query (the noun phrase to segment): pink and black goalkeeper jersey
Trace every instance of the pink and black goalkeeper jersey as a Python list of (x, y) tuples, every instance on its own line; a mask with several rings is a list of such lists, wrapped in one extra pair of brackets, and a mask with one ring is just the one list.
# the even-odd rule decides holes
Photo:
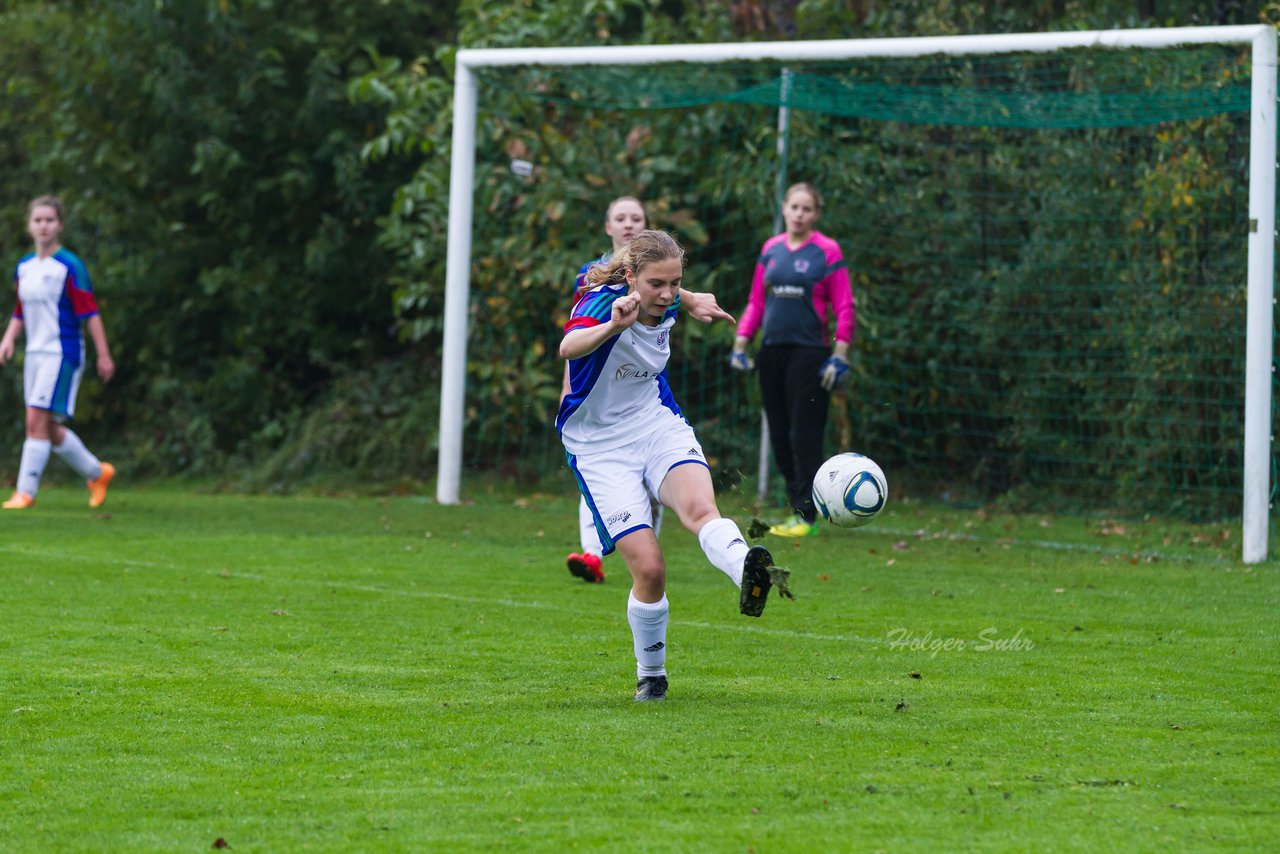
[(828, 348), (832, 345), (828, 330), (830, 315), (835, 317), (835, 341), (851, 344), (856, 326), (855, 308), (847, 268), (841, 251), (836, 241), (814, 230), (809, 241), (794, 250), (788, 249), (785, 233), (774, 236), (764, 243), (755, 272), (748, 304), (737, 329), (737, 335), (750, 339), (763, 326), (763, 344), (769, 346), (807, 346)]
[(71, 363), (82, 364), (84, 359), (84, 339), (82, 324), (85, 319), (99, 312), (84, 264), (72, 253), (64, 248), (43, 260), (32, 253), (21, 259), (16, 268), (15, 278), (18, 300), (14, 315), (23, 322), (26, 341), (26, 352), (57, 355)]

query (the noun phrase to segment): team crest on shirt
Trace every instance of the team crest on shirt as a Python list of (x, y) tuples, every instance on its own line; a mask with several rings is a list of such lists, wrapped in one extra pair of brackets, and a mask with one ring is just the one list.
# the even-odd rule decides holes
[(656, 340), (657, 346), (661, 347), (665, 345), (667, 341), (668, 331), (666, 330), (661, 330), (657, 336)]
[(794, 262), (794, 271), (802, 274), (807, 272), (810, 268), (811, 264), (809, 260), (801, 258), (797, 258)]

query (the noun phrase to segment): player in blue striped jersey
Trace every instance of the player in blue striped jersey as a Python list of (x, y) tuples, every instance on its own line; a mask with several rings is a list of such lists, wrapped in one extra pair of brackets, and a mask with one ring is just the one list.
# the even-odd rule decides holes
[(24, 395), (26, 406), (26, 435), (15, 493), (0, 506), (10, 511), (33, 507), (41, 477), (51, 453), (56, 453), (84, 478), (90, 493), (89, 505), (96, 508), (104, 502), (115, 467), (97, 459), (62, 421), (73, 416), (85, 355), (84, 330), (95, 344), (97, 373), (105, 383), (116, 371), (87, 272), (79, 258), (59, 244), (63, 226), (63, 207), (57, 196), (42, 196), (29, 203), (28, 228), (36, 250), (21, 259), (14, 274), (17, 296), (15, 311), (0, 341), (0, 365), (6, 364), (14, 355), (17, 336), (25, 332)]

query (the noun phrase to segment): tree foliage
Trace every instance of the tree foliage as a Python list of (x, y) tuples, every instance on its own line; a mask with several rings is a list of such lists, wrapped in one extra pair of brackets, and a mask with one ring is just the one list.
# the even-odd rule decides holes
[[(38, 192), (57, 191), (66, 198), (71, 214), (64, 240), (87, 259), (121, 369), (109, 396), (86, 387), (87, 412), (121, 430), (138, 460), (165, 469), (206, 469), (279, 438), (293, 413), (323, 395), (336, 375), (381, 359), (396, 349), (387, 257), (374, 245), (388, 197), (407, 175), (404, 167), (367, 168), (360, 149), (382, 125), (378, 109), (349, 100), (346, 81), (370, 67), (370, 55), (413, 55), (424, 46), (415, 31), (448, 41), (453, 23), (448, 6), (428, 2), (336, 3), (119, 0), (55, 7), (42, 3), (19, 4), (6, 17), (39, 27), (25, 51), (29, 78), (15, 78), (31, 103), (26, 122), (40, 128), (23, 146), (29, 168), (11, 206)], [(21, 225), (11, 230), (10, 255), (20, 251)]]
[[(25, 250), (24, 201), (42, 192), (59, 192), (70, 205), (66, 242), (87, 260), (121, 370), (109, 390), (90, 378), (81, 392), (81, 415), (110, 433), (135, 470), (225, 472), (232, 463), (255, 460), (256, 486), (297, 480), (316, 468), (355, 468), (369, 476), (430, 470), (433, 450), (448, 200), (453, 58), (457, 48), (905, 36), (1257, 21), (1263, 7), (1229, 0), (1207, 4), (1183, 0), (1038, 0), (1022, 4), (972, 4), (941, 0), (376, 0), (364, 3), (290, 0), (11, 0), (0, 9), (0, 56), (7, 96), (0, 110), (5, 255), (14, 261)], [(658, 221), (696, 248), (741, 238), (754, 243), (770, 225), (773, 187), (767, 175), (692, 147), (732, 120), (713, 107), (698, 114), (684, 150), (660, 144), (682, 129), (659, 120), (633, 121), (619, 132), (598, 118), (566, 127), (493, 112), (483, 130), (499, 153), (478, 164), (492, 218), (505, 218), (506, 232), (477, 232), (474, 261), (478, 277), (496, 283), (489, 314), (548, 331), (527, 346), (496, 339), (477, 370), (505, 407), (494, 442), (546, 424), (555, 405), (559, 366), (549, 355), (570, 271), (602, 250), (601, 203), (621, 191), (646, 197)], [(1149, 175), (1150, 199), (1214, 178), (1213, 166), (1173, 158)], [(704, 263), (696, 272), (705, 287), (741, 287), (738, 269)], [(775, 141), (767, 118), (741, 133), (742, 144), (765, 158)], [(21, 376), (10, 369), (0, 383), (0, 407), (19, 411)], [(16, 456), (21, 427), (15, 417), (2, 434), (0, 467)], [(684, 156), (711, 158), (695, 183), (677, 180)], [(526, 184), (513, 180), (508, 162), (528, 157), (540, 171)], [(1169, 231), (1169, 254), (1205, 250), (1185, 233)], [(707, 198), (729, 213), (709, 218)], [(378, 435), (397, 437), (376, 453)], [(687, 324), (686, 337), (712, 334)]]

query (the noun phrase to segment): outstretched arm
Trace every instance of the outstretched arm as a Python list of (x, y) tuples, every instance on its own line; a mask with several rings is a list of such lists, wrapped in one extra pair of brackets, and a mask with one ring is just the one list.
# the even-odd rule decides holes
[(694, 292), (681, 288), (680, 293), (681, 304), (692, 318), (705, 323), (710, 323), (717, 319), (723, 319), (736, 324), (735, 318), (719, 307), (715, 295), (709, 292)]

